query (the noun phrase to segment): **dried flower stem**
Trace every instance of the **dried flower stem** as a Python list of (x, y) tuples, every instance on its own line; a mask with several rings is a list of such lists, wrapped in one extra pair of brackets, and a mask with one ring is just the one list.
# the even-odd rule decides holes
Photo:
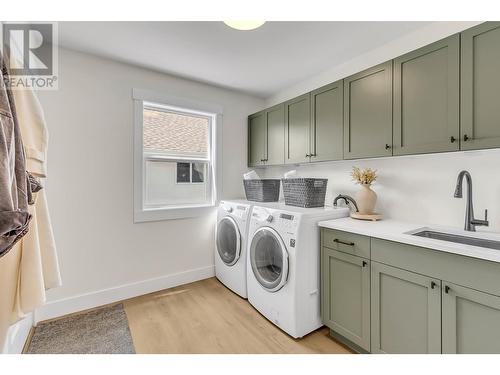
[(351, 174), (353, 181), (354, 181), (358, 184), (372, 184), (377, 178), (377, 171), (370, 168), (369, 168), (362, 170), (357, 167), (353, 167)]

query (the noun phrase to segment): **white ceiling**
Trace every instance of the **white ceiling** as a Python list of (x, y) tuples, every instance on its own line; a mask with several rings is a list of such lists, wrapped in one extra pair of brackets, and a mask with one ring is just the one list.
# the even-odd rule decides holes
[(250, 31), (238, 31), (230, 28), (221, 22), (60, 22), (59, 27), (59, 42), (64, 47), (94, 54), (159, 71), (245, 92), (256, 96), (267, 97), (290, 86), (378, 47), (394, 39), (426, 26), (430, 22), (268, 22), (258, 29)]

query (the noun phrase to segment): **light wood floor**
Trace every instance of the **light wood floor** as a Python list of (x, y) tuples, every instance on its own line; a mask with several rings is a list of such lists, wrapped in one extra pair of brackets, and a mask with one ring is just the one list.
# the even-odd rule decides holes
[(329, 337), (327, 328), (322, 328), (299, 340), (295, 340), (273, 325), (252, 307), (249, 303), (223, 286), (215, 277), (148, 295), (135, 298), (124, 302), (124, 306), (128, 319), (135, 347), (137, 353), (255, 353), (328, 353), (349, 354), (349, 350)]

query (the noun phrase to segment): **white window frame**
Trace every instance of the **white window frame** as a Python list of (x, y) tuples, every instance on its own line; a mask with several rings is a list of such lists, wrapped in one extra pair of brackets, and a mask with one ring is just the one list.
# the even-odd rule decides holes
[[(222, 178), (220, 164), (222, 160), (222, 108), (214, 104), (201, 102), (189, 99), (142, 89), (132, 89), (132, 96), (134, 103), (134, 223), (196, 217), (212, 214), (215, 210), (216, 204), (219, 200)], [(145, 155), (143, 147), (143, 111), (148, 106), (156, 108), (162, 108), (170, 112), (178, 111), (182, 114), (192, 114), (210, 119), (209, 148), (210, 162), (206, 169), (205, 179), (211, 193), (211, 200), (206, 204), (198, 204), (174, 206), (145, 206), (145, 160), (166, 160), (191, 162), (206, 162), (208, 159), (195, 156), (186, 158), (169, 155), (153, 154)]]

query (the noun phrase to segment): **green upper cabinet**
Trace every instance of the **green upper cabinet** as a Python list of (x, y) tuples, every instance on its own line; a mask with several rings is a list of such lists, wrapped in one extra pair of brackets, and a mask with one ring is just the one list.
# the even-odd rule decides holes
[(500, 297), (456, 285), (443, 280), (442, 303), (442, 314), (443, 318), (442, 337), (442, 351), (446, 354), (458, 353), (475, 354), (479, 354), (500, 353)]
[(249, 116), (248, 123), (248, 166), (252, 167), (266, 165), (279, 165), (284, 164), (284, 104), (281, 104)]
[(500, 115), (498, 93), (500, 85), (500, 22), (488, 22), (464, 31), (461, 36), (461, 148), (464, 150), (500, 147)]
[(266, 111), (267, 123), (267, 152), (265, 160), (265, 165), (279, 165), (284, 164), (284, 104), (280, 104), (271, 108)]
[(397, 58), (394, 61), (393, 155), (401, 155), (451, 151), (459, 151), (459, 78), (460, 42), (457, 34)]
[(349, 159), (388, 156), (392, 155), (392, 60), (354, 75), (344, 80), (344, 158)]
[(418, 274), (371, 261), (371, 353), (409, 354), (441, 353), (441, 281)]
[(266, 159), (267, 139), (266, 111), (261, 111), (248, 117), (248, 166), (256, 166), (263, 165)]
[(341, 80), (311, 92), (311, 142), (310, 149), (311, 161), (318, 161), (341, 160), (343, 157), (343, 81)]
[(293, 99), (285, 103), (285, 164), (299, 163), (308, 162), (310, 157), (309, 144), (310, 146), (310, 123), (311, 119), (310, 112), (310, 95), (309, 93)]
[(500, 22), (486, 22), (456, 35), (451, 36), (359, 73), (250, 116), (248, 120), (248, 166), (292, 164), (347, 159), (353, 159), (492, 148), (500, 148), (500, 115), (498, 93), (500, 86)]

